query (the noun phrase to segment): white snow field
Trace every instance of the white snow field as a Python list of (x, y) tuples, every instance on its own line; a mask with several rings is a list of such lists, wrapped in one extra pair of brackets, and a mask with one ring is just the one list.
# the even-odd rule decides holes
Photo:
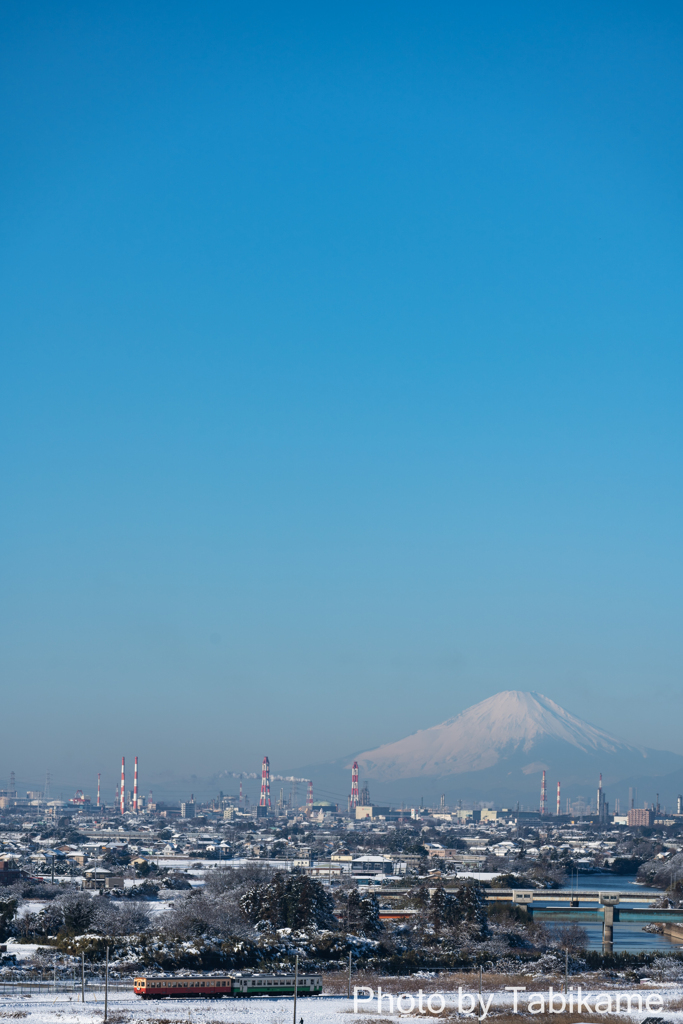
[[(293, 1002), (291, 998), (259, 997), (248, 999), (143, 1001), (131, 991), (110, 996), (108, 1017), (111, 1024), (242, 1024), (293, 1024)], [(0, 996), (0, 1021), (22, 1019), (27, 1024), (100, 1024), (103, 1020), (103, 995), (90, 993), (84, 1005), (75, 994), (60, 994), (56, 996), (49, 994)], [(432, 1020), (435, 1015), (427, 1010), (421, 1015), (416, 1005), (411, 1013), (397, 1013), (395, 1002), (393, 1013), (384, 996), (382, 1008), (378, 1013), (375, 991), (373, 1001), (364, 1003), (361, 997), (354, 1013), (354, 1000), (334, 995), (299, 999), (297, 1006), (297, 1024), (303, 1019), (304, 1024), (370, 1024), (374, 1021)], [(643, 1008), (640, 1012), (599, 1013), (585, 1014), (585, 1024), (603, 1020), (638, 1023), (653, 1015), (673, 1024), (683, 1023), (683, 987), (664, 983), (655, 990), (663, 997), (664, 1009), (648, 1013), (644, 1002), (648, 992), (641, 989)], [(497, 1014), (512, 1011), (512, 993), (498, 990), (484, 993), (486, 1018), (495, 1024)], [(458, 995), (445, 992), (444, 1019), (482, 1020), (482, 1010), (478, 1007), (475, 1015), (458, 1013)], [(546, 1013), (528, 1014), (526, 1005), (520, 1004), (520, 1022), (549, 1020)], [(556, 1010), (553, 1019), (562, 1024), (563, 1014)], [(618, 992), (602, 989), (613, 998)], [(547, 998), (547, 988), (537, 990)], [(433, 1010), (442, 1010), (437, 999)], [(533, 992), (529, 989), (524, 995), (525, 1001)], [(473, 995), (475, 1001), (479, 998), (475, 988)], [(619, 993), (623, 999), (625, 992), (622, 988)], [(595, 1003), (595, 991), (590, 1002)]]

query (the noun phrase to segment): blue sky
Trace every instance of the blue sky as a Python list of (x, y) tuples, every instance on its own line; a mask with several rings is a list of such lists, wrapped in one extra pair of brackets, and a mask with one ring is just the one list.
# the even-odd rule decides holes
[(682, 652), (681, 439), (683, 16), (679, 4), (391, 4), (40, 3), (23, 0), (0, 9), (0, 172), (2, 351), (0, 382), (0, 662), (5, 722), (1, 774), (39, 780), (48, 766), (66, 784), (86, 785), (99, 770), (114, 789), (118, 758), (138, 753), (150, 772), (253, 769), (268, 752), (275, 771), (377, 745), (442, 720), (501, 689), (535, 689), (625, 738), (683, 752), (679, 726)]

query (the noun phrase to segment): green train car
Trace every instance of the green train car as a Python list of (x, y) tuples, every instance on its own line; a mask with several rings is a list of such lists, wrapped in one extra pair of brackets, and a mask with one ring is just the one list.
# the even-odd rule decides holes
[[(232, 973), (232, 994), (236, 996), (267, 995), (294, 995), (294, 975), (243, 973)], [(322, 975), (303, 971), (298, 975), (297, 996), (322, 994)]]

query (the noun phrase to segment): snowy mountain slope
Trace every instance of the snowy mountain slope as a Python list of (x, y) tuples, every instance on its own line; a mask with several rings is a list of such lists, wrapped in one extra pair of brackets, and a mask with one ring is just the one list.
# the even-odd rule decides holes
[(599, 761), (643, 771), (645, 761), (652, 753), (645, 748), (631, 745), (573, 715), (542, 694), (522, 691), (504, 691), (477, 704), (444, 723), (417, 732), (403, 739), (360, 754), (357, 758), (362, 776), (382, 782), (423, 777), (444, 777), (464, 773), (479, 772), (499, 766), (525, 775), (534, 774), (549, 766), (548, 761)]

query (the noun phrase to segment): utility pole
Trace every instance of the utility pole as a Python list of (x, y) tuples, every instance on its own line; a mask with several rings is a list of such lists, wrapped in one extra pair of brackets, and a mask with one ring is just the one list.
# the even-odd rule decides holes
[(349, 960), (348, 983), (348, 998), (352, 997), (351, 996), (351, 983), (352, 961), (352, 954), (353, 953), (349, 952)]
[(84, 963), (84, 953), (82, 953), (81, 958), (82, 963), (81, 964), (82, 969), (81, 974), (81, 987), (82, 1003), (86, 1002), (85, 1001), (85, 986)]
[(54, 886), (55, 863), (55, 854), (52, 855), (51, 877), (51, 881)]
[(107, 944), (106, 951), (105, 982), (104, 1005), (104, 1022), (107, 1022), (108, 1008), (108, 987), (109, 965), (109, 947)]
[(298, 953), (295, 957), (295, 974), (294, 997), (293, 1024), (297, 1024), (296, 1020), (297, 1008), (297, 1000), (298, 978)]
[(564, 994), (567, 995), (568, 993), (568, 946), (565, 951), (565, 975)]

